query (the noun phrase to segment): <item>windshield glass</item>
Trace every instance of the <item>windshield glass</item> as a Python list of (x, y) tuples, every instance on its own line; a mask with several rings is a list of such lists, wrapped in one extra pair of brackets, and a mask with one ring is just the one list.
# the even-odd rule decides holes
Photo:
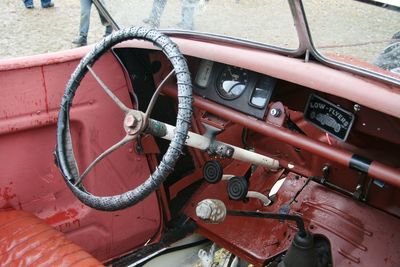
[(146, 25), (166, 30), (176, 29), (214, 34), (266, 44), (282, 48), (294, 50), (298, 48), (298, 40), (296, 31), (293, 20), (287, 0), (212, 0), (208, 1), (202, 0), (152, 0), (146, 1), (136, 0), (132, 1), (120, 0), (106, 1), (106, 5), (112, 16), (120, 27), (124, 27), (142, 25)]
[[(304, 8), (314, 45), (318, 52), (327, 58), (365, 68), (391, 76), (400, 77), (400, 8), (393, 5), (388, 5), (389, 1), (351, 1), (347, 0), (325, 1), (303, 0)], [(381, 71), (386, 69), (388, 72)], [(398, 1), (390, 1), (393, 3)]]

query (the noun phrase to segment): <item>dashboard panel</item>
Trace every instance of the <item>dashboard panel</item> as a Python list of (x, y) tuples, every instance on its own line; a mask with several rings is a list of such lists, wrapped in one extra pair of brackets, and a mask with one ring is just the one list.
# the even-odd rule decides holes
[(269, 76), (263, 75), (241, 68), (206, 60), (202, 60), (199, 65), (194, 82), (194, 92), (201, 96), (239, 111), (263, 120), (263, 118), (274, 89), (277, 83), (277, 79)]

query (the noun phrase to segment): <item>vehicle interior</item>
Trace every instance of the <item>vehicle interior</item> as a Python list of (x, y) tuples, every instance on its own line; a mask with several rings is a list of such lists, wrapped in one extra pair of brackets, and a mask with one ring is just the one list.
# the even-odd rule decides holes
[[(400, 259), (400, 107), (400, 86), (396, 84), (330, 66), (311, 57), (293, 57), (249, 46), (193, 36), (169, 35), (143, 26), (119, 30), (93, 46), (45, 55), (0, 62), (1, 105), (0, 136), (1, 151), (0, 182), (0, 263), (5, 266), (32, 265), (125, 266), (398, 266)], [(225, 259), (215, 260), (216, 254)]]

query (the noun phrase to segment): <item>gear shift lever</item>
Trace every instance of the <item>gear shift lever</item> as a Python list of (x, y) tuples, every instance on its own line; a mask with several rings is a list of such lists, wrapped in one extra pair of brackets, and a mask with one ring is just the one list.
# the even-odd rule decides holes
[(299, 231), (296, 234), (291, 245), (282, 261), (278, 265), (278, 267), (315, 267), (317, 263), (317, 254), (314, 248), (314, 239), (312, 234), (305, 229), (304, 222), (300, 216), (296, 215), (274, 213), (249, 211), (227, 210), (225, 204), (221, 201), (217, 199), (206, 199), (200, 202), (199, 202), (196, 208), (196, 215), (202, 220), (209, 223), (222, 223), (227, 215), (232, 216), (252, 217), (268, 219), (295, 221)]

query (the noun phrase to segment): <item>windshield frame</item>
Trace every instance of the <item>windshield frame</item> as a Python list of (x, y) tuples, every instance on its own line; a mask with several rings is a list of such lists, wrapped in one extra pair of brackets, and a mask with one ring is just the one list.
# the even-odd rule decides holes
[[(305, 38), (299, 41), (306, 42), (306, 46), (309, 50), (310, 55), (312, 55), (316, 60), (334, 68), (340, 69), (348, 71), (352, 73), (382, 81), (389, 84), (393, 85), (400, 86), (400, 79), (397, 79), (394, 77), (377, 72), (371, 70), (360, 66), (354, 65), (349, 64), (338, 60), (331, 59), (321, 54), (316, 48), (313, 43), (310, 29), (308, 24), (304, 7), (302, 0), (288, 0), (293, 6), (296, 10), (297, 18), (304, 27), (304, 34), (301, 35)], [(367, 2), (363, 4), (368, 4)]]
[[(293, 57), (302, 57), (305, 53), (306, 49), (305, 42), (301, 42), (301, 38), (298, 32), (303, 32), (300, 25), (294, 21), (294, 24), (297, 36), (298, 42), (298, 47), (295, 49), (290, 49), (276, 46), (255, 41), (248, 40), (237, 37), (232, 37), (224, 35), (206, 32), (195, 32), (186, 30), (178, 29), (157, 29), (161, 32), (170, 36), (174, 37), (180, 37), (185, 36), (194, 39), (210, 40), (211, 41), (216, 40), (221, 41), (227, 44), (240, 45), (246, 46), (252, 48), (259, 49), (271, 52), (276, 52), (280, 54), (287, 55)], [(92, 0), (95, 5), (102, 14), (106, 19), (112, 26), (114, 30), (118, 30), (121, 28), (116, 21), (115, 21), (110, 13), (100, 0)], [(290, 4), (291, 1), (289, 0), (289, 6), (293, 17), (295, 17), (294, 10)]]
[[(175, 29), (159, 30), (162, 32), (170, 36), (182, 37), (183, 36), (193, 39), (199, 39), (212, 41), (217, 40), (232, 45), (239, 45), (281, 54), (298, 58), (304, 58), (307, 62), (311, 55), (314, 59), (326, 65), (334, 68), (343, 70), (365, 77), (384, 82), (391, 85), (400, 86), (400, 79), (381, 73), (359, 66), (350, 64), (325, 57), (318, 51), (314, 45), (302, 0), (288, 0), (288, 2), (292, 15), (298, 39), (298, 49), (289, 49), (266, 44), (259, 42), (247, 40), (235, 37), (226, 36), (218, 34), (203, 32), (197, 32)], [(99, 10), (109, 22), (115, 31), (121, 29), (106, 8), (99, 0), (93, 0), (93, 2)]]

